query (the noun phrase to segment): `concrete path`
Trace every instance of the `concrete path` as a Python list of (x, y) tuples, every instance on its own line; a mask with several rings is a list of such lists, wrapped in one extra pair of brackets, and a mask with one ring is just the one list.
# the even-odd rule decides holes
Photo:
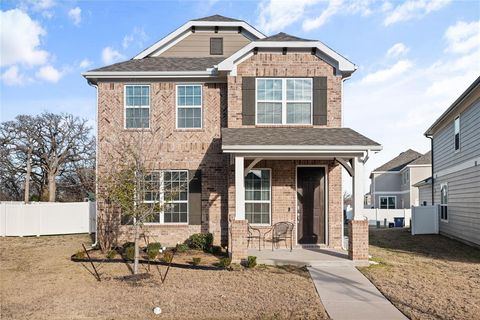
[(373, 320), (378, 319), (385, 320), (408, 319), (386, 299), (370, 281), (353, 266), (313, 266), (308, 268), (322, 302), (329, 316), (335, 320), (351, 319), (360, 320), (364, 319)]

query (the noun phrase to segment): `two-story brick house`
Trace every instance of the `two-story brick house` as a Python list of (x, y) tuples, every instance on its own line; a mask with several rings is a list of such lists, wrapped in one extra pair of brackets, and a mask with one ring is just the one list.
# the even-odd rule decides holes
[[(282, 33), (268, 37), (243, 21), (216, 15), (188, 22), (132, 59), (84, 73), (89, 83), (97, 87), (98, 111), (98, 177), (109, 167), (106, 152), (113, 142), (141, 130), (148, 147), (146, 155), (153, 171), (157, 171), (159, 189), (167, 188), (175, 181), (188, 181), (187, 196), (175, 200), (173, 208), (158, 213), (158, 218), (143, 227), (167, 245), (173, 245), (198, 232), (212, 232), (216, 244), (226, 244), (235, 261), (246, 256), (247, 223), (266, 229), (276, 222), (287, 221), (294, 223), (295, 245), (319, 245), (336, 248), (342, 247), (343, 231), (341, 170), (342, 165), (353, 178), (353, 191), (356, 212), (363, 207), (364, 164), (370, 153), (381, 150), (379, 144), (348, 128), (342, 128), (342, 84), (356, 69), (355, 65), (319, 41), (302, 39)], [(353, 259), (366, 259), (368, 247), (368, 227), (365, 221), (352, 221), (349, 251)]]

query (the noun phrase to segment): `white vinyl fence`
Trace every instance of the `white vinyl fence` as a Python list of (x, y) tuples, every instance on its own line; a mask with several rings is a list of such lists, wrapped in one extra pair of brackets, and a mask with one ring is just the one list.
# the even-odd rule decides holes
[(412, 235), (423, 234), (439, 234), (439, 219), (438, 206), (423, 206), (413, 207), (412, 216), (412, 224), (411, 233)]
[(68, 234), (83, 233), (91, 233), (96, 232), (96, 202), (51, 203), (47, 202), (26, 204), (22, 202), (0, 202), (0, 236), (19, 236)]
[(406, 227), (410, 226), (411, 213), (411, 209), (362, 209), (361, 216), (362, 216), (369, 221), (369, 225), (377, 226), (377, 221), (380, 222), (380, 226), (384, 226), (386, 218), (386, 226), (387, 228), (389, 223), (394, 223), (394, 218), (404, 218), (404, 226)]

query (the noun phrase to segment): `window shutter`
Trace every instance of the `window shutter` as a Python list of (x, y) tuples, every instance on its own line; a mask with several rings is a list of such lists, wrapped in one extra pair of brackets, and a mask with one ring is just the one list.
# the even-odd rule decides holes
[(327, 125), (327, 77), (314, 77), (313, 80), (313, 125)]
[(201, 170), (189, 170), (189, 196), (188, 200), (189, 212), (189, 225), (200, 225), (202, 217), (202, 208), (201, 193), (202, 189), (201, 182)]
[(242, 125), (255, 125), (255, 77), (242, 77)]

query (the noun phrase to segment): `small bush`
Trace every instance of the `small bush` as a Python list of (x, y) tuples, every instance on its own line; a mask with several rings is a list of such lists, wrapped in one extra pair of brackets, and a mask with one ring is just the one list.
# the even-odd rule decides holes
[(117, 254), (116, 250), (109, 250), (108, 252), (107, 250), (106, 257), (108, 259), (113, 259), (116, 255)]
[(171, 251), (168, 251), (164, 252), (162, 259), (164, 262), (169, 263), (173, 260), (173, 253)]
[(122, 247), (125, 251), (128, 247), (134, 247), (135, 245), (135, 243), (133, 242), (125, 242), (122, 246)]
[(222, 253), (222, 248), (219, 246), (214, 246), (210, 247), (210, 250), (209, 250), (211, 254), (216, 255), (221, 255)]
[(212, 245), (213, 241), (213, 235), (210, 233), (199, 233), (191, 235), (188, 241), (189, 247), (193, 249), (208, 251)]
[(130, 247), (126, 247), (126, 249), (124, 251), (124, 256), (125, 258), (130, 260), (134, 260), (135, 256), (135, 247), (133, 246), (128, 246)]
[(245, 267), (248, 268), (253, 268), (257, 265), (256, 260), (256, 256), (248, 256), (247, 260), (245, 264)]
[(195, 266), (199, 265), (201, 261), (201, 258), (199, 257), (193, 257), (192, 260), (192, 264)]
[(81, 250), (77, 251), (74, 255), (74, 257), (78, 259), (82, 259), (85, 258), (85, 252), (84, 250)]
[(160, 243), (156, 242), (152, 243), (149, 243), (146, 249), (147, 254), (149, 258), (149, 259), (153, 260), (154, 259), (158, 256), (160, 249), (162, 248)]
[(228, 257), (226, 257), (221, 259), (220, 258), (219, 266), (223, 268), (227, 268), (231, 265), (231, 261), (232, 259)]
[(181, 253), (186, 252), (189, 248), (187, 244), (180, 244), (178, 245), (177, 246), (177, 252)]

